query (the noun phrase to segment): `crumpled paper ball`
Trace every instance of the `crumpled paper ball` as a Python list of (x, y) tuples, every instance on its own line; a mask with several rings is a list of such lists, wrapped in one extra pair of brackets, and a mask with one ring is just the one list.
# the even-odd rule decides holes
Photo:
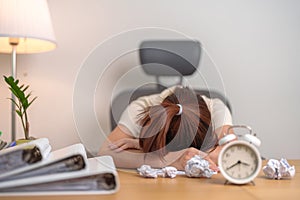
[(263, 167), (263, 171), (266, 176), (271, 179), (291, 178), (295, 176), (295, 167), (290, 165), (286, 159), (283, 158), (279, 160), (274, 159), (270, 159), (267, 163), (267, 165)]
[(185, 167), (185, 172), (188, 177), (205, 177), (209, 178), (214, 174), (216, 174), (216, 172), (210, 169), (209, 166), (209, 162), (206, 160), (197, 155), (196, 155), (188, 161), (186, 166)]
[(147, 178), (157, 178), (159, 176), (164, 177), (175, 178), (177, 174), (177, 169), (175, 167), (169, 166), (165, 167), (161, 169), (155, 169), (150, 167), (152, 166), (146, 165), (142, 165), (141, 167), (137, 169), (140, 175)]
[(140, 175), (146, 178), (152, 178), (163, 177), (174, 178), (178, 175), (185, 175), (189, 177), (205, 177), (210, 178), (212, 175), (217, 173), (209, 168), (209, 162), (201, 157), (196, 155), (188, 161), (185, 167), (185, 171), (178, 171), (175, 167), (169, 166), (159, 169), (152, 168), (150, 165), (143, 165), (139, 168), (137, 169), (139, 174)]

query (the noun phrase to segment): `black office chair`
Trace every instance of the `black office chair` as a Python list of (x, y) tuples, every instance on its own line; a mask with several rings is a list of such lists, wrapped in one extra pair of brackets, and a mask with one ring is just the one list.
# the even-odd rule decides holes
[[(164, 76), (171, 77), (179, 77), (179, 81), (174, 84), (181, 84), (184, 76), (188, 76), (193, 74), (197, 70), (201, 55), (201, 45), (198, 41), (190, 40), (158, 40), (154, 41), (145, 41), (141, 43), (139, 50), (140, 62), (145, 73), (156, 77), (156, 83), (150, 83), (142, 86), (134, 90), (123, 91), (112, 100), (110, 117), (111, 121), (111, 127), (112, 131), (116, 127), (122, 113), (130, 102), (142, 96), (159, 93), (167, 87), (161, 82), (160, 78)], [(218, 98), (224, 102), (228, 107), (231, 110), (230, 104), (226, 97), (216, 91), (206, 90), (193, 88), (195, 92), (206, 96), (210, 98)]]

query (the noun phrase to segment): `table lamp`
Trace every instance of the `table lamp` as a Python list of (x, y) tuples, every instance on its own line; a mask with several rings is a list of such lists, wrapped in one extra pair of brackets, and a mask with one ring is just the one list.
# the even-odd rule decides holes
[[(16, 58), (17, 54), (26, 54), (43, 52), (52, 50), (56, 47), (55, 36), (53, 31), (50, 13), (48, 7), (47, 0), (0, 0), (0, 53), (7, 53), (11, 54), (11, 68), (12, 77), (16, 80)], [(15, 116), (16, 115), (14, 103), (12, 101), (11, 116), (11, 140), (15, 142), (16, 138)], [(14, 101), (15, 97), (12, 93), (12, 98)]]

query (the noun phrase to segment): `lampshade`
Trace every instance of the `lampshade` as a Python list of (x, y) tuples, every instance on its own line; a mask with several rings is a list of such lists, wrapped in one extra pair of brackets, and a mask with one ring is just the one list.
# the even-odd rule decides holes
[(9, 42), (13, 40), (19, 41), (16, 47), (16, 53), (20, 54), (35, 53), (43, 52), (52, 50), (56, 47), (55, 36), (53, 30), (50, 14), (48, 7), (47, 0), (0, 0), (0, 53), (11, 53), (12, 47)]

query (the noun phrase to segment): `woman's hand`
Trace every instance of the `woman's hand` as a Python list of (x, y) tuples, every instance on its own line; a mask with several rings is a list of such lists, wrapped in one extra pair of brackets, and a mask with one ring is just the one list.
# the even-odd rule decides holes
[(217, 165), (218, 165), (218, 158), (219, 154), (223, 147), (224, 146), (217, 146), (215, 149), (208, 154), (209, 158)]
[(108, 145), (109, 148), (115, 152), (120, 152), (127, 149), (141, 149), (139, 144), (139, 140), (138, 139), (128, 138), (123, 138), (121, 139), (120, 139), (109, 144)]
[[(217, 171), (219, 170), (217, 166), (213, 161), (208, 154), (199, 150), (195, 148), (191, 147), (177, 152), (176, 151), (177, 157), (173, 157), (176, 155), (172, 155), (173, 158), (176, 159), (171, 165), (175, 167), (179, 170), (184, 170), (187, 163), (190, 159), (196, 155), (198, 155), (202, 158), (206, 160), (210, 163), (210, 169)], [(168, 153), (171, 154), (175, 152), (173, 152)], [(170, 155), (169, 158), (170, 160)], [(167, 156), (168, 158), (168, 155)]]

